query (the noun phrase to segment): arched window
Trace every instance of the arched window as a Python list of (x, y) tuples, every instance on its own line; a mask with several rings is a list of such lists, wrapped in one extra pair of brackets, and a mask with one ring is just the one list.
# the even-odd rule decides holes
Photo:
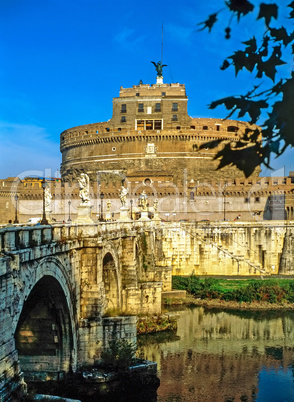
[(227, 128), (227, 132), (236, 132), (234, 133), (238, 132), (239, 128), (236, 126), (228, 126)]

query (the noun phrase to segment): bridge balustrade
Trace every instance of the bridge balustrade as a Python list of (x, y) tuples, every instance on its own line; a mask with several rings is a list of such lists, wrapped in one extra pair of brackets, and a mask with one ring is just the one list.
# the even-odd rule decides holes
[(107, 235), (108, 238), (116, 238), (122, 234), (135, 235), (136, 231), (143, 225), (139, 223), (129, 222), (119, 222), (106, 222), (81, 225), (75, 224), (59, 224), (45, 226), (41, 225), (37, 226), (21, 226), (5, 227), (0, 230), (0, 253), (14, 251), (22, 249), (38, 247), (47, 244), (56, 242), (58, 243), (79, 240), (86, 237), (92, 237), (99, 238)]

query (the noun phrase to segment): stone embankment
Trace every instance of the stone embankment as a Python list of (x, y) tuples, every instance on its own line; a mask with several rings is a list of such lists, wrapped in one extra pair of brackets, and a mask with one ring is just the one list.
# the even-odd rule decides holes
[(184, 298), (167, 298), (163, 299), (163, 306), (176, 306), (187, 305), (202, 306), (207, 308), (230, 309), (264, 310), (294, 310), (294, 303), (272, 303), (261, 301), (254, 301), (250, 303), (246, 302), (228, 301), (223, 300), (219, 299), (204, 299), (196, 298), (192, 296), (188, 296)]

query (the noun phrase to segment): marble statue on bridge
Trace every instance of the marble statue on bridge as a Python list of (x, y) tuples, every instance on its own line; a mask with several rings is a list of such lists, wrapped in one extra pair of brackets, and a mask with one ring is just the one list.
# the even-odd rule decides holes
[(74, 221), (74, 223), (84, 224), (85, 223), (93, 223), (91, 209), (92, 211), (92, 205), (90, 205), (90, 199), (89, 176), (86, 174), (82, 173), (79, 178), (78, 180), (79, 188), (79, 197), (81, 198), (81, 202), (79, 206), (78, 207), (78, 213), (77, 217)]
[(148, 197), (144, 189), (143, 191), (139, 197), (139, 201), (138, 204), (141, 211), (141, 216), (139, 219), (139, 221), (148, 221), (150, 220), (148, 216)]
[(121, 186), (121, 188), (119, 196), (122, 204), (122, 208), (126, 208), (126, 204), (127, 198), (126, 198), (128, 193), (128, 189), (127, 189), (123, 186)]
[(143, 211), (147, 211), (147, 203), (148, 197), (144, 189), (142, 193), (139, 197), (139, 206), (142, 212)]
[(79, 178), (78, 181), (80, 190), (79, 191), (79, 195), (81, 199), (81, 205), (89, 205), (90, 201), (89, 188), (89, 176), (86, 174), (82, 173)]
[(49, 188), (48, 185), (45, 189), (45, 193), (44, 195), (45, 201), (45, 205), (46, 209), (48, 209), (50, 205), (52, 198), (52, 196)]

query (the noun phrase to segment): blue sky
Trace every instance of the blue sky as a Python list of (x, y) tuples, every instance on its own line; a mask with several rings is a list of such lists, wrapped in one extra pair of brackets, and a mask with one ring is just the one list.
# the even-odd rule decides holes
[[(0, 0), (0, 178), (19, 175), (40, 174), (55, 175), (60, 166), (59, 135), (64, 129), (83, 124), (105, 121), (112, 117), (112, 98), (119, 95), (120, 86), (129, 87), (139, 83), (140, 79), (146, 84), (156, 83), (156, 73), (151, 61), (157, 62), (161, 57), (161, 30), (164, 25), (164, 38), (163, 61), (169, 66), (164, 68), (164, 83), (177, 82), (185, 84), (189, 100), (188, 111), (192, 117), (225, 117), (224, 109), (209, 110), (207, 105), (212, 101), (225, 96), (243, 93), (250, 87), (253, 78), (246, 73), (235, 79), (233, 70), (220, 71), (219, 66), (245, 36), (249, 38), (255, 20), (247, 19), (246, 24), (234, 28), (231, 41), (224, 40), (223, 25), (219, 24), (210, 35), (205, 31), (199, 32), (197, 24), (224, 5), (222, 0), (212, 0), (208, 2), (184, 0), (178, 3), (165, 0), (142, 2), (130, 0), (123, 1), (77, 0)], [(286, 174), (294, 168), (292, 150), (272, 164), (275, 169), (286, 167)], [(270, 176), (271, 172), (263, 171)]]

